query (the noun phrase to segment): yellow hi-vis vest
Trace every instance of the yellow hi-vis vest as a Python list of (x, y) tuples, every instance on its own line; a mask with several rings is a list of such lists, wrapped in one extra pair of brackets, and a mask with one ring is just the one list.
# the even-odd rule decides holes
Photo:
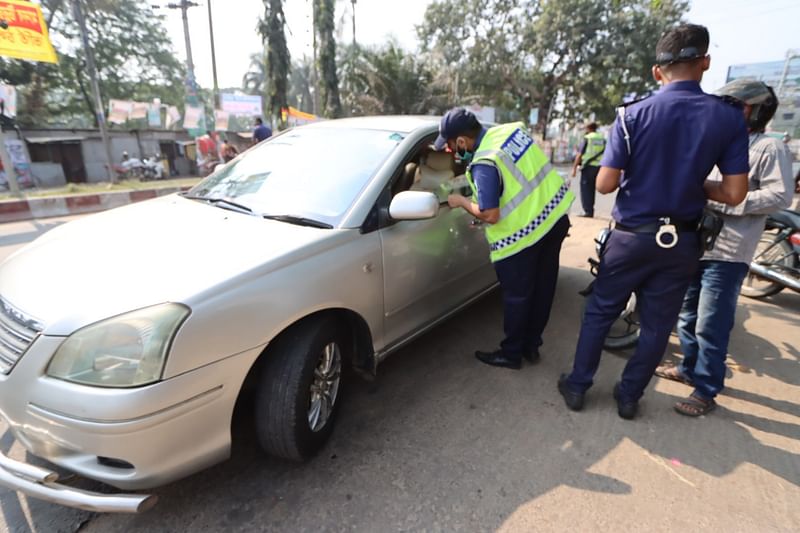
[[(521, 122), (491, 127), (485, 134), (475, 153), (473, 164), (488, 164), (496, 167), (503, 181), (503, 191), (499, 201), (500, 217), (497, 223), (486, 226), (486, 236), (490, 246), (490, 258), (494, 262), (507, 258), (538, 242), (569, 209), (574, 199), (574, 194), (569, 190), (569, 186), (552, 166), (545, 155), (535, 143)], [(466, 176), (476, 198), (477, 190), (469, 168)]]
[(602, 155), (601, 155), (604, 151), (606, 143), (603, 135), (597, 132), (592, 132), (584, 136), (586, 143), (586, 149), (581, 159), (583, 166), (600, 166)]

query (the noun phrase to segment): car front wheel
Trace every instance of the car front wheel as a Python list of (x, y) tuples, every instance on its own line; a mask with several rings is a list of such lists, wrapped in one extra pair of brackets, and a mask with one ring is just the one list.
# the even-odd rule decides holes
[(336, 321), (329, 317), (299, 324), (282, 334), (264, 356), (267, 356), (256, 396), (255, 425), (260, 445), (265, 452), (278, 457), (300, 461), (309, 458), (323, 446), (332, 431), (338, 406), (342, 385), (343, 345)]

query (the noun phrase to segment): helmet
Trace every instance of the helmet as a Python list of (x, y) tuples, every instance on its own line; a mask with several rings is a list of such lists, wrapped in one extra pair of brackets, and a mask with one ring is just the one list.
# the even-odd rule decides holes
[(716, 91), (715, 94), (732, 98), (744, 104), (751, 106), (751, 112), (748, 121), (748, 128), (753, 131), (763, 131), (767, 123), (773, 118), (778, 106), (778, 100), (772, 88), (763, 82), (750, 79), (737, 79), (725, 85)]

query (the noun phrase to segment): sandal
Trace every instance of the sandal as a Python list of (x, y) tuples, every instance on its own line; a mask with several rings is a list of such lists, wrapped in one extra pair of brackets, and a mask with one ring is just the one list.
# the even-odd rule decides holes
[(674, 366), (660, 365), (654, 372), (656, 376), (691, 386), (693, 385), (692, 381), (684, 374), (680, 371), (678, 366)]
[(685, 400), (676, 403), (674, 406), (675, 411), (685, 416), (696, 417), (704, 416), (714, 410), (717, 404), (714, 399), (705, 400), (693, 394)]

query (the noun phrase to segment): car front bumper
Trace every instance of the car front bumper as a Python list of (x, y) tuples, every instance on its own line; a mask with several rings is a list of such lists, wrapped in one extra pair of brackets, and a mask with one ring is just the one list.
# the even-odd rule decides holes
[[(230, 451), (230, 425), (234, 406), (244, 378), (260, 352), (258, 348), (237, 354), (212, 364), (148, 386), (131, 389), (111, 389), (82, 386), (47, 377), (45, 371), (50, 359), (64, 338), (39, 336), (9, 374), (0, 376), (0, 416), (8, 425), (15, 438), (32, 454), (80, 475), (125, 490), (136, 490), (156, 487), (186, 476), (228, 458)], [(113, 496), (77, 490), (55, 483), (58, 474), (2, 456), (0, 460), (0, 484), (35, 497), (78, 508), (110, 512), (137, 512), (150, 507), (156, 501), (146, 495), (123, 495)]]

